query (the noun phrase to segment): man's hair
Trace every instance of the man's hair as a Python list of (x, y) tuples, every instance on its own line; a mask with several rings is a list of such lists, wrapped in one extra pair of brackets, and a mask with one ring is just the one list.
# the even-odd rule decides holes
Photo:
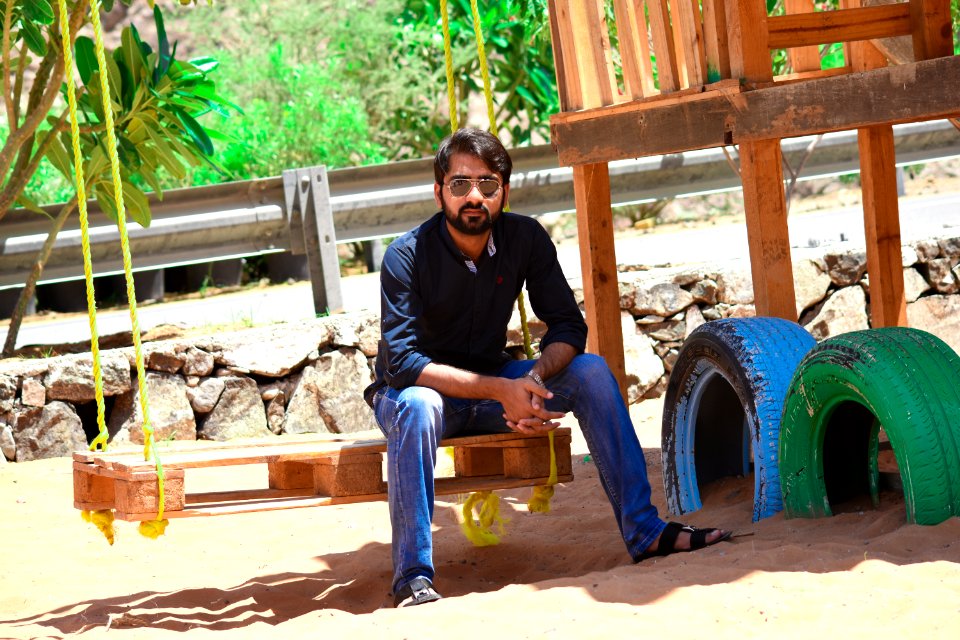
[(450, 158), (457, 153), (465, 153), (479, 158), (486, 164), (488, 168), (501, 176), (504, 184), (509, 184), (512, 170), (512, 161), (507, 151), (497, 137), (485, 131), (473, 128), (462, 128), (443, 140), (440, 145), (436, 154), (434, 164), (435, 177), (437, 184), (443, 184), (444, 178), (450, 168)]

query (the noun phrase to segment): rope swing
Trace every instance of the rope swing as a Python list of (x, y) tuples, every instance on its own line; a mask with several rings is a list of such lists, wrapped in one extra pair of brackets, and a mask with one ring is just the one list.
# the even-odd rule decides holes
[[(503, 533), (505, 520), (500, 516), (498, 496), (490, 491), (472, 493), (463, 505), (461, 528), (467, 538), (476, 546), (489, 546), (498, 544)], [(477, 1), (470, 1), (478, 57), (488, 115), (490, 131), (494, 136), (498, 136), (492, 90)], [(452, 51), (449, 24), (447, 0), (440, 0), (441, 20), (442, 25), (451, 131), (455, 132), (460, 128), (453, 71)], [(550, 512), (550, 501), (554, 493), (554, 486), (557, 482), (557, 469), (553, 429), (548, 434), (550, 449), (550, 474), (546, 485), (535, 486), (528, 504), (529, 512)], [(517, 298), (525, 354), (528, 359), (534, 358), (525, 306), (523, 290)], [(509, 212), (509, 203), (503, 209)], [(495, 524), (497, 532), (492, 531)]]
[[(141, 522), (139, 528), (140, 534), (154, 539), (163, 534), (168, 522), (163, 516), (165, 496), (163, 467), (154, 443), (153, 429), (150, 424), (141, 339), (137, 316), (135, 290), (134, 286), (119, 161), (102, 32), (99, 0), (92, 0), (90, 4), (92, 25), (98, 66), (108, 155), (110, 159), (114, 197), (117, 211), (117, 224), (120, 236), (127, 295), (131, 320), (144, 439), (144, 460), (153, 460), (156, 469), (158, 489), (158, 512), (155, 519)], [(89, 322), (91, 334), (91, 351), (97, 408), (98, 434), (89, 446), (91, 451), (106, 451), (108, 436), (105, 420), (102, 371), (101, 367), (88, 228), (88, 217), (74, 78), (73, 37), (64, 16), (68, 15), (66, 0), (58, 0), (65, 71), (65, 80), (69, 110), (76, 185)], [(85, 521), (92, 522), (103, 533), (110, 544), (114, 543), (113, 512), (109, 510), (83, 511), (81, 515)]]

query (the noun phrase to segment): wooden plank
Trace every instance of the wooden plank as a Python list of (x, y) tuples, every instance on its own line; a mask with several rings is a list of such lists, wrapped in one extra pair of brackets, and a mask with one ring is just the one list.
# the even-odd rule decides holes
[(921, 60), (953, 55), (953, 37), (950, 10), (950, 4), (948, 0), (909, 0), (908, 4), (912, 25), (912, 31), (915, 59)]
[(773, 77), (773, 83), (755, 83), (752, 88), (759, 88), (773, 86), (773, 84), (784, 84), (796, 82), (803, 82), (814, 79), (823, 78), (848, 74), (852, 72), (851, 66), (847, 65), (841, 67), (826, 69), (821, 69), (810, 71), (778, 75)]
[(644, 0), (647, 10), (654, 53), (657, 63), (657, 74), (660, 93), (669, 93), (680, 89), (680, 78), (675, 55), (675, 47), (673, 33), (671, 28), (667, 0)]
[(777, 16), (768, 18), (768, 45), (770, 49), (777, 49), (863, 40), (911, 34), (910, 8), (905, 4), (891, 4), (794, 15)]
[(774, 316), (796, 322), (797, 316), (784, 188), (780, 140), (764, 140), (744, 143), (739, 146), (740, 164), (756, 313), (759, 316)]
[(901, 251), (901, 244), (893, 130), (890, 124), (858, 129), (867, 262), (870, 291), (871, 326), (875, 328), (893, 326), (907, 326), (906, 307)]
[(636, 100), (656, 94), (649, 48), (647, 24), (642, 9), (643, 5), (633, 0), (613, 0), (619, 45), (623, 68), (625, 96), (631, 100)]
[(552, 55), (554, 60), (560, 106), (561, 111), (570, 111), (582, 108), (582, 100), (579, 90), (579, 77), (578, 70), (572, 50), (573, 45), (572, 34), (569, 23), (569, 4), (564, 0), (548, 0), (548, 8), (551, 32)]
[(734, 0), (702, 0), (703, 29), (704, 33), (704, 45), (707, 68), (707, 82), (713, 82), (730, 77), (730, 57), (728, 43), (725, 2)]
[(572, 114), (558, 114), (551, 117), (551, 138), (562, 166), (588, 164), (742, 143), (747, 141), (800, 136), (861, 128), (867, 126), (953, 117), (960, 111), (960, 55), (883, 68), (847, 76), (830, 77), (782, 86), (774, 86), (738, 93), (701, 94), (677, 104), (633, 103)]
[(607, 165), (602, 163), (573, 167), (574, 189), (581, 259), (584, 302), (588, 327), (588, 351), (603, 356), (619, 383), (624, 397), (626, 399), (626, 378), (623, 346), (611, 205), (609, 174)]
[(753, 81), (769, 81), (772, 77), (772, 63), (767, 41), (767, 18), (765, 2), (758, 0), (734, 0), (725, 4), (731, 72), (731, 76)]
[(570, 9), (570, 18), (584, 108), (588, 108), (612, 104), (616, 93), (609, 53), (609, 36), (602, 18), (602, 7), (598, 5), (597, 0), (568, 0)]
[[(280, 498), (269, 498), (261, 501), (225, 502), (206, 504), (196, 504), (178, 511), (166, 512), (165, 517), (172, 519), (176, 518), (226, 515), (300, 508), (341, 505), (386, 500), (386, 492), (377, 494), (334, 497), (317, 496)], [(451, 495), (481, 491), (488, 491), (544, 485), (548, 482), (548, 477), (526, 479), (482, 478), (441, 478), (436, 481), (435, 495)], [(115, 517), (120, 520), (129, 521), (140, 521), (154, 518), (157, 513), (141, 512), (116, 512)], [(573, 475), (558, 476), (558, 484), (573, 481)]]
[[(815, 46), (788, 48), (787, 53), (789, 64), (795, 73), (799, 73), (820, 70), (821, 62), (819, 48)], [(788, 15), (809, 13), (814, 11), (814, 5), (813, 0), (785, 0), (784, 7)], [(768, 31), (771, 26), (768, 21)]]
[(699, 5), (699, 0), (671, 0), (671, 8), (677, 46), (677, 50), (682, 52), (682, 63), (686, 71), (685, 76), (685, 85), (691, 87), (704, 85), (707, 81), (707, 66), (704, 47), (704, 38), (702, 20)]

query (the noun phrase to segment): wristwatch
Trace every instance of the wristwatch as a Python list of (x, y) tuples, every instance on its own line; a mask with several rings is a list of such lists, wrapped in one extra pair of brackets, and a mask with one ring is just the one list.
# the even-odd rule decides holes
[(526, 377), (531, 378), (535, 383), (541, 387), (546, 387), (541, 377), (535, 371), (531, 369), (531, 370), (527, 372)]

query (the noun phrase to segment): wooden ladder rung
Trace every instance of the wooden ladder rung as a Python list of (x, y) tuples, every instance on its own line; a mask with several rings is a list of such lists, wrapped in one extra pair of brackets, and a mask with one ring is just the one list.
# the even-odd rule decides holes
[[(277, 443), (244, 442), (232, 447), (225, 445), (181, 447), (163, 452), (164, 484), (164, 515), (169, 518), (227, 514), (386, 500), (387, 488), (383, 476), (385, 441), (320, 438)], [(439, 495), (539, 485), (548, 481), (550, 453), (548, 437), (509, 433), (449, 439), (439, 445), (454, 448), (454, 477), (436, 478), (435, 493)], [(159, 504), (157, 479), (153, 463), (143, 460), (139, 452), (81, 453), (74, 454), (74, 507), (87, 510), (114, 509), (116, 519), (136, 521), (155, 518)], [(186, 494), (184, 480), (189, 469), (228, 467), (249, 464), (267, 464), (267, 487)], [(558, 481), (567, 482), (573, 479), (570, 456), (570, 429), (557, 429), (554, 434)]]

